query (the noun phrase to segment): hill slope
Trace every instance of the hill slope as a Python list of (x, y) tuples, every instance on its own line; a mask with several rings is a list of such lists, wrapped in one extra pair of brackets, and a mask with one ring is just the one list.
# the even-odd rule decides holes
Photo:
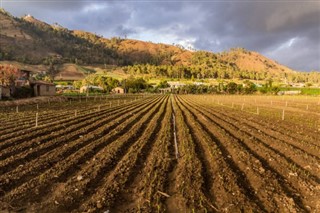
[(232, 48), (229, 52), (225, 52), (220, 54), (220, 58), (227, 61), (233, 61), (237, 66), (240, 70), (252, 71), (261, 72), (266, 71), (270, 73), (270, 74), (285, 73), (291, 73), (293, 70), (276, 62), (276, 61), (270, 59), (262, 55), (257, 52), (249, 51), (242, 48)]
[(29, 64), (41, 64), (48, 65), (51, 63), (61, 64), (66, 63), (73, 63), (81, 65), (108, 64), (120, 66), (143, 64), (173, 66), (181, 66), (190, 67), (198, 72), (204, 72), (205, 69), (211, 72), (226, 71), (231, 72), (235, 71), (248, 72), (242, 75), (248, 75), (248, 73), (260, 73), (262, 77), (270, 75), (282, 75), (285, 73), (294, 73), (293, 70), (265, 57), (258, 53), (245, 50), (241, 48), (231, 49), (230, 51), (222, 53), (215, 53), (203, 51), (191, 52), (179, 46), (160, 44), (129, 39), (113, 38), (109, 39), (87, 32), (75, 30), (69, 30), (58, 25), (50, 25), (34, 18), (30, 15), (20, 18), (14, 17), (2, 9), (0, 12), (0, 60), (6, 60), (17, 61)]
[(2, 60), (15, 60), (26, 63), (35, 64), (49, 64), (49, 61), (54, 59), (57, 60), (62, 59), (62, 62), (77, 62), (77, 60), (82, 63), (100, 63), (103, 59), (109, 63), (113, 63), (116, 54), (112, 50), (73, 35), (72, 32), (64, 28), (49, 25), (36, 19), (29, 15), (23, 18), (16, 18), (2, 10), (0, 13), (0, 54)]

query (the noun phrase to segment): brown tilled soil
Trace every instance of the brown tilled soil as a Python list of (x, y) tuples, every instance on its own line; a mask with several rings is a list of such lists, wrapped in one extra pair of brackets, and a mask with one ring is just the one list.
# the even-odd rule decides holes
[(0, 211), (9, 212), (191, 212), (320, 212), (320, 179), (319, 134), (311, 126), (305, 129), (296, 129), (301, 123), (294, 124), (269, 117), (256, 115), (243, 111), (212, 104), (199, 96), (175, 96), (153, 96), (137, 100), (128, 100), (121, 105), (117, 100), (93, 101), (72, 103), (56, 102), (50, 105), (42, 105), (38, 112), (42, 117), (39, 127), (34, 126), (34, 108), (19, 112), (19, 117), (13, 112), (0, 112), (3, 118), (0, 123)]

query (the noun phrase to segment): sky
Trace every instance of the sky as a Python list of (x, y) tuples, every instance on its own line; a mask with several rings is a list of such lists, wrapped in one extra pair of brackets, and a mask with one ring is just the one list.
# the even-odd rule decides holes
[(303, 71), (320, 70), (320, 0), (315, 1), (303, 0), (299, 1), (293, 0), (196, 0), (183, 0), (69, 0), (0, 0), (2, 7), (13, 15), (19, 17), (29, 14), (40, 20), (44, 21), (50, 24), (57, 23), (67, 28), (88, 31), (108, 38), (116, 36), (168, 44), (179, 44), (199, 50), (206, 50), (216, 52), (226, 51), (234, 47), (242, 47), (249, 50), (256, 51), (284, 65), (296, 70)]

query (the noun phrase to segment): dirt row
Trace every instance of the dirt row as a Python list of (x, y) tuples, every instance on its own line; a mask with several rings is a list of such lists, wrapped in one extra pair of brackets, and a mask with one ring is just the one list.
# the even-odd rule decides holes
[[(58, 183), (62, 181), (66, 181), (79, 170), (81, 170), (81, 165), (85, 165), (91, 159), (99, 163), (100, 166), (99, 158), (93, 157), (102, 150), (107, 150), (108, 145), (118, 144), (119, 136), (127, 137), (125, 133), (132, 127), (143, 124), (140, 120), (141, 118), (150, 119), (158, 108), (155, 104), (159, 105), (163, 101), (159, 99), (141, 109), (138, 108), (136, 114), (127, 112), (126, 115), (127, 119), (120, 120), (112, 122), (110, 125), (105, 125), (104, 128), (108, 130), (108, 134), (101, 135), (100, 138), (95, 138), (94, 140), (90, 140), (90, 134), (84, 136), (87, 138), (80, 138), (74, 141), (70, 141), (67, 146), (61, 146), (39, 157), (33, 162), (31, 161), (19, 172), (15, 170), (11, 174), (6, 172), (6, 178), (7, 184), (4, 185), (8, 192), (4, 195), (3, 199), (6, 203), (10, 203), (14, 202), (16, 204), (20, 202), (22, 207), (30, 198), (35, 201), (36, 197), (43, 198), (42, 192), (52, 188), (47, 185), (53, 182)], [(134, 135), (138, 132), (134, 128), (130, 133)], [(19, 177), (20, 172), (29, 174), (23, 174)], [(30, 192), (34, 193), (34, 196), (30, 196)], [(131, 142), (135, 142), (134, 138)], [(14, 182), (13, 185), (9, 183)], [(122, 141), (125, 142), (124, 138)]]
[(176, 212), (314, 212), (320, 211), (320, 204), (317, 198), (320, 196), (320, 174), (319, 157), (316, 150), (318, 146), (316, 135), (312, 135), (310, 140), (303, 134), (283, 134), (284, 128), (291, 128), (287, 122), (278, 124), (278, 128), (269, 128), (272, 120), (251, 116), (246, 113), (218, 105), (213, 105), (200, 97), (179, 95), (165, 95), (146, 98), (112, 109), (103, 109), (52, 125), (41, 126), (38, 130), (32, 129), (29, 134), (6, 137), (4, 143), (0, 142), (0, 210), (19, 212)]
[[(128, 103), (128, 105), (117, 106), (113, 107), (108, 107), (110, 105), (107, 105), (107, 108), (102, 107), (104, 106), (99, 105), (94, 107), (94, 110), (90, 110), (84, 113), (78, 112), (76, 117), (73, 110), (75, 110), (79, 111), (77, 107), (73, 108), (72, 112), (68, 117), (64, 117), (60, 118), (59, 116), (59, 112), (50, 112), (54, 114), (55, 114), (56, 118), (51, 122), (46, 124), (42, 124), (41, 120), (46, 119), (41, 117), (43, 115), (39, 114), (39, 126), (35, 128), (35, 114), (33, 114), (33, 116), (28, 122), (27, 127), (26, 127), (22, 124), (18, 125), (16, 120), (12, 121), (15, 125), (17, 127), (11, 128), (9, 126), (5, 126), (5, 131), (1, 131), (1, 134), (0, 139), (3, 140), (9, 138), (18, 134), (26, 132), (26, 129), (30, 129), (34, 133), (36, 132), (32, 130), (36, 130), (47, 129), (48, 126), (55, 126), (60, 127), (66, 125), (72, 125), (75, 123), (67, 123), (70, 122), (82, 122), (76, 119), (85, 119), (89, 118), (93, 115), (95, 115), (98, 113), (107, 113), (113, 111), (111, 110), (116, 110), (119, 108), (123, 108), (128, 106), (135, 105), (135, 102), (132, 103)], [(29, 123), (33, 123), (30, 127)]]
[(7, 114), (3, 114), (1, 121), (0, 133), (3, 135), (14, 131), (14, 132), (23, 130), (27, 128), (35, 128), (35, 117), (37, 112), (39, 117), (38, 125), (53, 125), (59, 121), (65, 122), (63, 120), (69, 119), (75, 115), (76, 112), (77, 116), (85, 114), (89, 114), (98, 110), (102, 110), (110, 108), (114, 109), (123, 105), (127, 105), (136, 100), (132, 99), (127, 101), (122, 99), (121, 105), (119, 100), (115, 101), (104, 102), (94, 103), (89, 102), (84, 104), (78, 103), (69, 104), (65, 105), (65, 103), (56, 103), (56, 107), (52, 107), (51, 105), (43, 110), (39, 110), (35, 109), (29, 112), (23, 112)]
[[(23, 167), (27, 167), (26, 162), (27, 162), (33, 167), (37, 168), (37, 166), (50, 166), (50, 164), (46, 164), (39, 159), (43, 159), (47, 161), (49, 157), (46, 155), (50, 155), (54, 157), (58, 157), (55, 151), (59, 148), (61, 156), (64, 150), (69, 154), (76, 151), (80, 148), (87, 145), (100, 138), (104, 136), (110, 131), (115, 128), (120, 124), (125, 121), (131, 121), (127, 118), (135, 119), (134, 118), (139, 115), (132, 116), (132, 114), (136, 113), (140, 110), (146, 108), (144, 107), (151, 104), (149, 103), (144, 103), (134, 111), (130, 112), (130, 110), (125, 113), (121, 116), (116, 113), (117, 119), (107, 119), (105, 124), (100, 127), (96, 126), (96, 125), (99, 120), (92, 124), (94, 128), (89, 126), (76, 132), (74, 137), (70, 137), (66, 134), (62, 133), (58, 135), (59, 137), (47, 140), (40, 141), (40, 145), (36, 146), (37, 147), (31, 149), (27, 149), (25, 153), (20, 153), (1, 162), (1, 171), (6, 172), (11, 172), (6, 175), (13, 176), (16, 178), (21, 177), (27, 170)], [(13, 172), (20, 175), (15, 176), (12, 172)], [(5, 179), (4, 174), (1, 178)], [(37, 163), (33, 163), (34, 160)], [(19, 164), (23, 166), (19, 167)], [(7, 187), (10, 184), (6, 184)], [(18, 149), (19, 146), (15, 148)], [(14, 169), (13, 171), (10, 169)]]
[[(221, 108), (228, 113), (232, 113), (236, 116), (242, 115), (246, 118), (254, 119), (257, 123), (260, 121), (263, 125), (266, 121), (268, 123), (268, 127), (273, 130), (280, 130), (282, 134), (293, 136), (300, 140), (305, 141), (319, 141), (320, 125), (320, 115), (319, 114), (302, 113), (298, 111), (290, 110), (289, 109), (289, 113), (285, 112), (286, 116), (285, 117), (289, 119), (281, 120), (282, 113), (282, 109), (275, 110), (267, 106), (260, 108), (260, 115), (256, 115), (257, 106), (253, 103), (251, 110), (247, 110), (245, 106), (243, 111), (248, 113), (238, 113), (241, 109), (242, 102), (239, 103), (232, 108), (232, 99), (228, 100), (228, 103), (212, 101), (212, 97), (208, 96), (184, 96), (190, 100), (196, 100), (197, 102), (210, 108)], [(254, 97), (250, 97), (249, 100), (253, 101)], [(278, 128), (279, 124), (281, 124), (281, 128)], [(237, 99), (237, 95), (233, 98)]]
[[(297, 152), (290, 154), (295, 151), (291, 146), (284, 150), (277, 146), (277, 142), (267, 137), (262, 137), (259, 133), (254, 131), (248, 127), (242, 128), (236, 121), (235, 117), (224, 114), (208, 112), (206, 108), (191, 104), (183, 101), (179, 99), (182, 103), (184, 113), (190, 110), (190, 113), (201, 126), (202, 129), (207, 130), (211, 135), (212, 140), (219, 142), (221, 147), (224, 146), (227, 151), (225, 158), (229, 158), (234, 159), (235, 165), (242, 171), (237, 175), (246, 174), (243, 179), (247, 179), (248, 183), (242, 185), (249, 185), (259, 197), (259, 203), (264, 204), (263, 208), (269, 211), (271, 209), (275, 210), (283, 208), (283, 210), (290, 209), (300, 211), (306, 211), (319, 208), (319, 204), (316, 198), (319, 196), (319, 171), (316, 166), (317, 161), (312, 158), (308, 158), (304, 161), (296, 162), (304, 155), (297, 156)], [(310, 164), (304, 167), (298, 163)], [(261, 186), (264, 182), (270, 186)], [(264, 191), (257, 190), (261, 187)], [(268, 194), (263, 195), (265, 191)], [(314, 167), (310, 166), (315, 163)]]
[[(126, 106), (116, 109), (109, 109), (77, 117), (72, 118), (67, 120), (63, 123), (58, 122), (56, 125), (44, 126), (37, 128), (30, 129), (27, 134), (22, 133), (18, 132), (14, 134), (6, 140), (2, 138), (3, 142), (1, 144), (0, 149), (2, 152), (0, 156), (0, 159), (4, 159), (6, 156), (10, 156), (10, 149), (16, 152), (23, 151), (27, 148), (31, 148), (40, 144), (43, 144), (45, 141), (52, 140), (62, 135), (62, 140), (65, 135), (70, 133), (69, 137), (75, 137), (81, 132), (89, 132), (120, 115), (135, 109), (142, 106), (141, 104), (147, 105), (151, 102), (147, 101), (148, 102), (144, 102)], [(19, 143), (24, 143), (17, 148), (16, 145), (21, 144)]]
[[(30, 161), (37, 158), (43, 154), (47, 152), (68, 142), (68, 141), (89, 139), (88, 143), (93, 140), (108, 132), (112, 127), (125, 120), (129, 117), (131, 113), (135, 113), (142, 109), (146, 106), (151, 102), (141, 103), (141, 106), (134, 106), (133, 110), (132, 108), (127, 108), (118, 112), (114, 113), (110, 116), (109, 114), (103, 114), (97, 117), (94, 117), (83, 122), (85, 124), (80, 123), (82, 128), (70, 126), (70, 128), (66, 128), (59, 131), (54, 132), (50, 134), (46, 134), (40, 137), (36, 137), (32, 139), (27, 140), (21, 144), (9, 147), (8, 149), (3, 150), (2, 158), (9, 157), (0, 163), (3, 172), (11, 169), (9, 168), (14, 168), (19, 165), (26, 161)], [(107, 123), (113, 123), (110, 128), (105, 128)], [(21, 141), (24, 141), (23, 137)], [(125, 114), (129, 112), (129, 114)]]
[[(314, 164), (320, 161), (320, 157), (318, 156), (320, 144), (318, 146), (316, 141), (303, 142), (303, 137), (299, 138), (294, 137), (287, 135), (282, 134), (281, 129), (275, 130), (269, 128), (269, 124), (266, 122), (262, 123), (259, 119), (254, 119), (248, 118), (245, 113), (231, 114), (230, 112), (223, 109), (219, 109), (203, 107), (197, 103), (191, 100), (185, 100), (192, 103), (196, 106), (202, 107), (204, 111), (210, 112), (214, 115), (219, 118), (228, 118), (232, 119), (231, 124), (239, 127), (242, 131), (252, 135), (260, 140), (269, 140), (275, 142), (271, 144), (274, 149), (284, 152), (290, 156), (294, 157), (297, 161), (302, 160), (302, 162), (313, 162)], [(314, 166), (314, 170), (320, 169), (315, 165)], [(289, 152), (293, 152), (292, 154)]]

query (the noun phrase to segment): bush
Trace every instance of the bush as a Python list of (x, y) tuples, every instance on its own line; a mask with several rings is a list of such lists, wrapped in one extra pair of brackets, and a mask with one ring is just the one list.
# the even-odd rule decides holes
[(238, 85), (237, 84), (233, 82), (229, 82), (226, 86), (226, 89), (227, 93), (231, 94), (235, 94), (237, 91)]
[(256, 85), (252, 82), (247, 80), (245, 81), (244, 82), (245, 86), (244, 87), (244, 93), (247, 94), (252, 94), (257, 91)]
[(34, 91), (33, 88), (29, 87), (19, 87), (18, 89), (17, 87), (12, 95), (13, 98), (28, 98), (33, 96), (34, 95)]
[(126, 79), (121, 82), (121, 85), (130, 93), (132, 93), (141, 92), (141, 91), (149, 88), (149, 86), (146, 81), (142, 78), (137, 78), (131, 77), (127, 79)]
[(166, 88), (170, 87), (170, 86), (167, 81), (161, 81), (158, 86), (158, 88)]

